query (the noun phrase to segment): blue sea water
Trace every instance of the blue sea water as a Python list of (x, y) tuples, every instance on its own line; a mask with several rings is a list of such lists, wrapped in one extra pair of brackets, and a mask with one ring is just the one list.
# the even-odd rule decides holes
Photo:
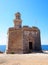
[[(6, 48), (6, 45), (0, 45), (0, 51), (5, 52)], [(42, 45), (42, 50), (48, 50), (48, 45)]]
[(0, 51), (5, 52), (6, 48), (6, 45), (0, 45)]
[(42, 50), (48, 50), (48, 45), (42, 45), (41, 48), (42, 46)]

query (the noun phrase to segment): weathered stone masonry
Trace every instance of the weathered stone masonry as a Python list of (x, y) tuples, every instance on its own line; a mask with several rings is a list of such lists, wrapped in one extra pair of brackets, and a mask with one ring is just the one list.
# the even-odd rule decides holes
[(36, 27), (32, 26), (34, 27), (24, 26), (22, 28), (22, 24), (21, 15), (18, 11), (15, 15), (14, 23), (14, 27), (10, 28), (9, 27), (8, 34), (8, 46), (7, 53), (27, 53), (31, 52), (35, 51), (33, 52), (37, 51), (41, 51), (41, 43), (40, 34), (40, 30)]

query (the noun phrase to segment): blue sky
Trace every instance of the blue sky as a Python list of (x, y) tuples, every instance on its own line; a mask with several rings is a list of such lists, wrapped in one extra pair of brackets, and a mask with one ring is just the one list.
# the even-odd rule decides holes
[(14, 14), (17, 12), (20, 12), (21, 14), (22, 21), (22, 25), (27, 25), (31, 27), (34, 26), (36, 26), (40, 29), (41, 33), (41, 44), (47, 44), (48, 46), (48, 0), (1, 0), (0, 3), (0, 45), (8, 44), (7, 43), (7, 32), (9, 27), (13, 27), (14, 26), (13, 21), (15, 17), (14, 18)]

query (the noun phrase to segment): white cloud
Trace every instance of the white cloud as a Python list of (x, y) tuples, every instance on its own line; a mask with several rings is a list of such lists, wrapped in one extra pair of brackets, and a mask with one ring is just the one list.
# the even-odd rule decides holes
[(48, 40), (46, 39), (44, 40), (42, 40), (41, 43), (45, 45), (48, 45)]
[(6, 45), (7, 43), (7, 35), (5, 33), (1, 32), (0, 35), (0, 45)]

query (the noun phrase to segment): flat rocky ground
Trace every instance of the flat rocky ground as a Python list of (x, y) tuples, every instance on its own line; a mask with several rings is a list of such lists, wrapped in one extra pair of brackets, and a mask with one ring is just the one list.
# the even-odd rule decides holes
[(33, 53), (29, 54), (0, 54), (0, 65), (48, 65), (48, 54), (40, 53)]

